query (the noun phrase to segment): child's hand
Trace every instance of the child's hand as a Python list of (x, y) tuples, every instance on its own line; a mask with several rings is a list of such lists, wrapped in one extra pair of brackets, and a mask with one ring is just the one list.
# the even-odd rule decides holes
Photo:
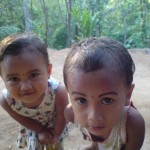
[(49, 129), (45, 129), (43, 130), (39, 133), (38, 134), (38, 140), (39, 140), (41, 144), (47, 145), (48, 144), (53, 143), (53, 134)]
[(53, 148), (55, 149), (56, 144), (59, 143), (59, 135), (58, 135), (55, 133), (54, 132), (53, 139)]

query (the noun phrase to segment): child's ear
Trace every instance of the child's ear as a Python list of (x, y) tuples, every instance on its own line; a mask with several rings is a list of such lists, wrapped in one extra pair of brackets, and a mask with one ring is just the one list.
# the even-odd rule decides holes
[(135, 86), (136, 85), (132, 84), (128, 87), (127, 92), (127, 94), (125, 104), (125, 106), (128, 106), (130, 103), (130, 99), (132, 95), (133, 90)]
[(52, 64), (48, 64), (48, 69), (47, 67), (48, 75), (48, 79), (50, 77), (52, 69)]

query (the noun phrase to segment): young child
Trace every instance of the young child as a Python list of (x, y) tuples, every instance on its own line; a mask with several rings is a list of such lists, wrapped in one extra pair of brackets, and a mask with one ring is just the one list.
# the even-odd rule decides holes
[(80, 147), (79, 149), (90, 150), (140, 150), (143, 143), (145, 131), (145, 126), (143, 118), (137, 110), (133, 106), (130, 99), (134, 88), (133, 79), (133, 75), (135, 70), (135, 66), (133, 61), (130, 55), (125, 47), (120, 43), (116, 41), (106, 37), (94, 37), (92, 38), (85, 39), (78, 43), (73, 46), (69, 52), (64, 65), (64, 81), (70, 97), (71, 103), (66, 107), (65, 111), (65, 115), (68, 121), (76, 123), (80, 125), (84, 138), (92, 141), (92, 144), (89, 146)]
[(19, 135), (17, 141), (18, 147), (22, 148), (27, 147), (28, 150), (43, 150), (46, 146), (48, 150), (52, 149), (51, 146), (55, 146), (54, 150), (55, 149), (63, 149), (62, 145), (62, 141), (66, 132), (65, 131), (66, 121), (64, 115), (64, 110), (68, 102), (68, 98), (67, 93), (63, 85), (62, 85), (56, 80), (49, 75), (51, 75), (52, 65), (49, 61), (48, 55), (47, 48), (43, 41), (35, 35), (31, 33), (23, 33), (10, 36), (1, 41), (0, 46), (0, 72), (1, 76), (6, 88), (2, 91), (2, 95), (0, 99), (1, 106), (7, 111), (10, 116), (20, 123)]

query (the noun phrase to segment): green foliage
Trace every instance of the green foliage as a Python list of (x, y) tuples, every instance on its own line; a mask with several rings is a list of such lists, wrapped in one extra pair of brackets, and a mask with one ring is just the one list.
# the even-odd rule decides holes
[(120, 0), (118, 4), (118, 0), (112, 0), (114, 1), (109, 1), (109, 2), (106, 6), (104, 12), (105, 10), (101, 23), (102, 21), (102, 26), (103, 28), (101, 29), (102, 33), (102, 35), (104, 35), (112, 37), (123, 43), (124, 43), (127, 48), (142, 47), (147, 47), (148, 45), (148, 41), (150, 37), (147, 35), (149, 35), (150, 25), (149, 27), (150, 19), (150, 12), (149, 14), (150, 7), (150, 3), (146, 2), (147, 1), (135, 0), (129, 0), (123, 1), (125, 0)]
[(7, 36), (8, 36), (15, 33), (20, 32), (20, 29), (14, 26), (4, 26), (0, 27), (0, 40), (1, 40)]
[(1, 28), (3, 26), (14, 26), (20, 28), (22, 31), (24, 28), (24, 21), (23, 23), (24, 19), (23, 17), (22, 5), (23, 1), (21, 0), (1, 0), (0, 5), (0, 24)]
[(53, 45), (54, 43), (54, 48), (59, 50), (60, 49), (66, 48), (66, 43), (67, 39), (66, 28), (63, 26), (59, 27), (55, 32), (54, 37), (54, 41)]
[(96, 25), (99, 20), (98, 18), (99, 12), (98, 12), (93, 15), (92, 14), (91, 10), (90, 12), (86, 9), (80, 10), (79, 7), (73, 7), (72, 11), (72, 15), (74, 23), (78, 26), (78, 30), (79, 32), (77, 36), (79, 36), (76, 38), (80, 39), (86, 37), (88, 37), (92, 36)]
[(125, 47), (126, 45), (126, 48), (132, 48), (130, 47), (134, 48), (139, 47), (144, 48), (144, 46), (142, 42), (141, 43), (142, 39), (142, 34), (141, 36), (142, 32), (138, 32), (132, 35), (127, 39), (126, 43)]
[[(41, 6), (42, 1), (40, 0), (37, 3), (37, 0), (31, 0), (28, 5), (29, 9), (31, 27), (31, 31), (37, 34), (43, 39), (48, 42), (48, 46), (50, 45), (57, 49), (66, 48), (66, 40), (67, 38), (66, 31), (67, 18), (68, 14), (66, 13), (71, 13), (71, 37), (69, 37), (72, 42), (86, 37), (92, 36), (94, 31), (96, 36), (108, 36), (113, 38), (125, 44), (127, 48), (138, 47), (148, 47), (150, 39), (150, 0), (72, 0), (72, 12), (67, 12), (66, 1), (62, 0), (55, 0), (57, 1), (49, 0), (45, 0), (45, 5), (47, 12), (49, 32), (46, 31), (45, 17), (42, 5)], [(23, 4), (23, 0), (1, 0), (0, 5), (0, 40), (6, 36), (18, 32), (23, 32), (25, 28), (24, 15), (22, 8)], [(46, 33), (47, 33), (49, 34), (46, 40)]]

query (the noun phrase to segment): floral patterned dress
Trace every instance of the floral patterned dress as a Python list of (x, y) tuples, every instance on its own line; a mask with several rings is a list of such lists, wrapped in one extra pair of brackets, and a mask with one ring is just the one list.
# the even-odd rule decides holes
[[(7, 102), (13, 111), (14, 111), (23, 116), (25, 116), (33, 119), (40, 123), (44, 126), (48, 128), (54, 128), (55, 120), (56, 116), (55, 107), (55, 98), (59, 82), (53, 78), (50, 78), (48, 81), (48, 87), (46, 91), (45, 92), (45, 96), (42, 102), (39, 106), (38, 108), (33, 109), (25, 107), (21, 102), (22, 101), (17, 101), (17, 102), (12, 98), (10, 96), (7, 90), (3, 90), (3, 94)], [(19, 148), (23, 148), (27, 147), (28, 150), (43, 150), (43, 147), (38, 140), (37, 135), (34, 131), (29, 130), (20, 124), (19, 125), (19, 133), (17, 141), (17, 145)], [(64, 137), (67, 132), (67, 130), (65, 129), (60, 138), (60, 141), (61, 143)]]

